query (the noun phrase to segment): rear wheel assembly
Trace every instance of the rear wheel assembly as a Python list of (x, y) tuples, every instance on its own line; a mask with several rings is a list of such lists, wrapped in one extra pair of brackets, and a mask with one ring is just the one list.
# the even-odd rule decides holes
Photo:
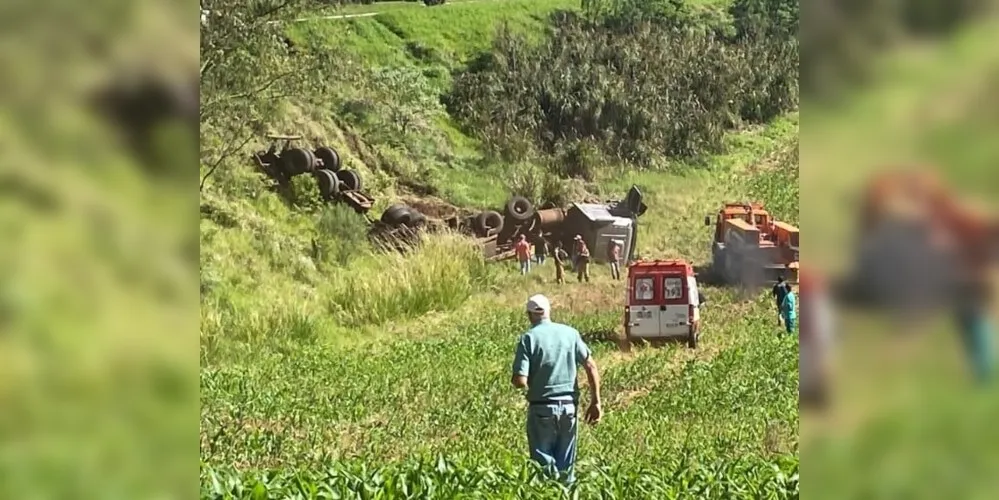
[(475, 219), (475, 226), (478, 231), (487, 236), (490, 232), (498, 232), (502, 230), (504, 224), (503, 217), (499, 212), (493, 211), (485, 211), (477, 215)]
[(291, 148), (284, 151), (280, 154), (282, 166), (286, 174), (292, 176), (307, 173), (313, 171), (316, 162), (316, 158), (312, 151), (300, 148)]
[(386, 224), (393, 225), (403, 224), (411, 222), (413, 217), (411, 209), (406, 204), (393, 204), (386, 209), (381, 218), (381, 221)]
[(514, 196), (507, 202), (505, 209), (507, 216), (518, 222), (525, 222), (529, 220), (534, 216), (535, 212), (534, 208), (530, 201), (521, 196)]
[(323, 165), (322, 168), (329, 171), (336, 172), (340, 170), (341, 164), (339, 156), (337, 152), (333, 148), (322, 146), (315, 150), (314, 154), (317, 159), (322, 161)]
[(420, 227), (426, 224), (427, 220), (426, 216), (419, 212), (412, 210), (412, 217), (411, 222), (407, 225), (410, 227)]
[(345, 190), (356, 191), (360, 191), (362, 186), (361, 179), (358, 173), (353, 170), (343, 170), (336, 172), (336, 174), (340, 181), (343, 182)]
[(314, 175), (316, 179), (319, 191), (323, 199), (329, 199), (340, 191), (340, 182), (334, 172), (326, 169), (321, 169), (316, 171)]

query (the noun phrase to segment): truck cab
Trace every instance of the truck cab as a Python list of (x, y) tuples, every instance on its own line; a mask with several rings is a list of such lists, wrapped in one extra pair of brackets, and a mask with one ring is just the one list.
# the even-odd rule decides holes
[(689, 263), (681, 260), (636, 261), (628, 266), (627, 296), (624, 316), (625, 336), (629, 342), (638, 339), (654, 341), (683, 339), (690, 348), (696, 348), (699, 338), (701, 298), (693, 268)]

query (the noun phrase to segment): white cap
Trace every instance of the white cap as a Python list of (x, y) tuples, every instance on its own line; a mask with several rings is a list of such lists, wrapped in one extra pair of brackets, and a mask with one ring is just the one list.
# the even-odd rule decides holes
[(549, 299), (543, 295), (537, 294), (529, 298), (526, 304), (526, 311), (532, 313), (538, 313), (545, 317), (550, 316), (551, 306)]

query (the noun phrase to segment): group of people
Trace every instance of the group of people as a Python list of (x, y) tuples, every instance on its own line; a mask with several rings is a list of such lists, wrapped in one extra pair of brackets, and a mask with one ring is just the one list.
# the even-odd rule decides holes
[[(576, 273), (578, 282), (590, 282), (589, 268), (591, 260), (591, 251), (582, 236), (578, 234), (573, 239), (571, 255), (564, 250), (561, 241), (556, 241), (550, 252), (555, 269), (557, 283), (561, 284), (565, 282), (564, 271), (565, 263), (569, 262)], [(543, 265), (549, 252), (548, 240), (539, 235), (534, 239), (532, 252), (532, 243), (528, 241), (527, 236), (522, 234), (518, 239), (514, 247), (522, 276), (528, 274), (531, 270), (532, 261), (539, 265)], [(614, 239), (608, 243), (607, 258), (613, 280), (621, 280), (620, 266), (623, 241)]]

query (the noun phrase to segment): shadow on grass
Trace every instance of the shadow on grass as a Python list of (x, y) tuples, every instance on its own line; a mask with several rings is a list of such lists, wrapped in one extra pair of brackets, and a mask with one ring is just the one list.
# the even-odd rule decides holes
[(593, 329), (579, 331), (584, 341), (588, 344), (596, 343), (605, 344), (612, 344), (616, 345), (619, 343), (621, 336), (617, 331), (603, 328), (605, 329)]

